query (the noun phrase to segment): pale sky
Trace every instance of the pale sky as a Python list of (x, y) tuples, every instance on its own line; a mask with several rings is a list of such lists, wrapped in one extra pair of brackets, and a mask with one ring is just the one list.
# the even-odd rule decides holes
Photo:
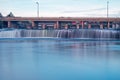
[(36, 17), (37, 15), (37, 6), (36, 2), (39, 2), (40, 17), (106, 17), (107, 11), (107, 1), (109, 1), (109, 17), (120, 17), (120, 0), (0, 0), (0, 11), (3, 15), (4, 16), (5, 16), (11, 12), (16, 16), (27, 17)]

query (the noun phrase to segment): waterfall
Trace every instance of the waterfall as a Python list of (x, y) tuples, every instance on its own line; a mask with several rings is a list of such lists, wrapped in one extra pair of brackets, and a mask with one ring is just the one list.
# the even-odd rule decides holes
[(7, 30), (9, 31), (1, 30), (0, 33), (0, 38), (47, 38), (45, 37), (50, 38), (77, 38), (84, 39), (82, 38), (87, 39), (92, 39), (90, 38), (95, 39), (105, 39), (103, 38), (108, 39), (120, 39), (120, 31), (118, 30), (108, 30), (102, 29), (104, 30), (98, 29), (75, 29), (71, 30), (73, 29), (70, 29), (66, 30), (68, 29), (65, 29), (61, 30)]

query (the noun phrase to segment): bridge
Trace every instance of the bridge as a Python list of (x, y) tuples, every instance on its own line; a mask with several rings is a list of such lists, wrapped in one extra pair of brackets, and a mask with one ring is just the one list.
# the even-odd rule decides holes
[(0, 17), (0, 28), (19, 28), (34, 29), (69, 29), (67, 28), (74, 29), (84, 29), (88, 28), (86, 29), (92, 28), (99, 29), (97, 28), (102, 29), (117, 28), (119, 28), (120, 26), (120, 18), (113, 18), (97, 17)]

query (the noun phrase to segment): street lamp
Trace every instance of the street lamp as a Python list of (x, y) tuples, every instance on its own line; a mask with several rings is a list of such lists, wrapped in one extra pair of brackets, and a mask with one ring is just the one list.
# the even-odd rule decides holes
[(109, 1), (107, 1), (107, 19), (109, 16)]
[(37, 17), (39, 17), (39, 2), (36, 2), (37, 6)]
[(109, 1), (107, 1), (107, 17), (108, 25), (107, 23), (108, 27), (107, 25), (108, 29), (110, 28), (109, 17)]

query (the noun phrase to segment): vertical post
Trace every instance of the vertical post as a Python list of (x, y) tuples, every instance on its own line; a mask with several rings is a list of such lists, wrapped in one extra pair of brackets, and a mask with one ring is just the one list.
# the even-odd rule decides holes
[(79, 29), (79, 24), (75, 25), (77, 26), (77, 29)]
[(39, 2), (36, 2), (37, 6), (37, 17), (39, 17)]
[(91, 29), (91, 24), (89, 22), (88, 27), (88, 29)]
[(112, 29), (115, 29), (115, 25), (116, 24), (112, 23)]
[(65, 29), (68, 29), (68, 24), (65, 24)]
[(103, 29), (103, 24), (100, 24), (100, 29)]
[(59, 22), (57, 21), (56, 26), (57, 30), (59, 27)]
[(33, 20), (32, 23), (32, 27), (35, 27), (35, 24)]
[(47, 25), (43, 24), (42, 27), (42, 29), (45, 29), (45, 26)]
[(109, 30), (110, 26), (110, 23), (109, 20), (107, 25), (109, 26), (107, 26)]
[(57, 24), (55, 23), (54, 25), (54, 29), (56, 29), (57, 28)]
[(84, 27), (84, 22), (82, 20), (82, 30)]
[(9, 20), (8, 22), (8, 28), (12, 27), (11, 26), (11, 22)]

